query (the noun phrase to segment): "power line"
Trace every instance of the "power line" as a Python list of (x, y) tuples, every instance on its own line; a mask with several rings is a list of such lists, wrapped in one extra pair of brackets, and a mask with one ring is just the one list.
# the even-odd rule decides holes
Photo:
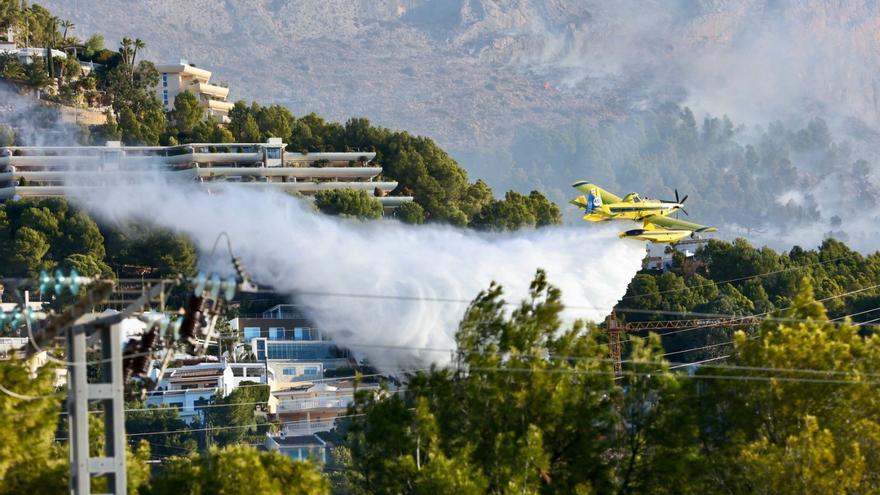
[[(681, 378), (756, 381), (776, 381), (800, 383), (811, 383), (880, 386), (880, 381), (861, 381), (795, 377), (759, 375), (718, 375), (678, 373), (674, 375)], [(608, 375), (613, 377), (617, 376), (613, 370), (587, 370), (552, 368), (480, 368), (468, 368), (468, 371), (489, 372), (532, 373), (553, 373), (579, 375)], [(635, 376), (655, 377), (660, 374), (661, 370), (650, 372), (640, 372), (629, 370), (623, 370), (620, 375), (624, 376), (628, 375)]]
[[(743, 321), (765, 317), (774, 312), (780, 312), (797, 307), (793, 304), (784, 308), (776, 309), (762, 313), (751, 315), (738, 316), (733, 318), (727, 324), (737, 321)], [(875, 289), (880, 287), (880, 283), (875, 285), (854, 290), (816, 300), (814, 302), (823, 302), (842, 297)], [(663, 333), (658, 335), (663, 337), (701, 329), (714, 327), (718, 324), (709, 323)], [(829, 323), (835, 324), (828, 320), (817, 320), (807, 319), (802, 322)], [(633, 337), (641, 339), (646, 339), (649, 337), (632, 336), (623, 342), (633, 341)], [(774, 317), (764, 318), (774, 322)], [(780, 320), (786, 320), (783, 316)]]

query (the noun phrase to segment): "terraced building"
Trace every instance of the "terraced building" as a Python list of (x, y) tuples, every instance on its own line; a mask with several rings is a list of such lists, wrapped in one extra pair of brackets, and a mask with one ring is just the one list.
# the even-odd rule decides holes
[(265, 143), (197, 143), (173, 146), (124, 146), (113, 140), (105, 146), (64, 146), (0, 147), (0, 201), (22, 198), (62, 196), (74, 184), (88, 184), (91, 179), (99, 179), (102, 172), (121, 170), (131, 174), (166, 172), (209, 185), (217, 181), (234, 182), (244, 187), (273, 189), (310, 196), (323, 190), (348, 188), (367, 191), (383, 204), (387, 211), (413, 199), (407, 196), (388, 196), (398, 186), (397, 182), (380, 179), (382, 168), (371, 164), (376, 154), (372, 152), (325, 152), (307, 153), (287, 152), (281, 138), (271, 138)]

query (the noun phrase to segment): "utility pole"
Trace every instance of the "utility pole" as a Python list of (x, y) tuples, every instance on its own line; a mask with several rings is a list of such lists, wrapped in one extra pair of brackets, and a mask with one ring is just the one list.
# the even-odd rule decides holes
[[(222, 281), (218, 274), (207, 276), (201, 272), (193, 281), (195, 285), (182, 318), (172, 326), (168, 320), (143, 335), (135, 356), (123, 351), (121, 322), (157, 299), (164, 305), (165, 281), (154, 284), (149, 290), (142, 290), (139, 298), (130, 302), (118, 313), (86, 319), (95, 307), (109, 300), (116, 285), (112, 281), (78, 276), (74, 270), (66, 278), (59, 269), (54, 278), (43, 272), (39, 276), (40, 294), (46, 294), (52, 290), (59, 295), (67, 288), (77, 295), (82, 284), (86, 284), (84, 293), (60, 314), (39, 312), (45, 323), (35, 330), (29, 326), (39, 318), (29, 308), (19, 286), (27, 287), (33, 283), (28, 280), (6, 279), (15, 282), (15, 294), (24, 310), (17, 310), (13, 328), (22, 317), (26, 323), (32, 346), (27, 346), (29, 355), (41, 350), (41, 346), (65, 334), (67, 346), (68, 387), (67, 408), (69, 427), (70, 489), (71, 495), (91, 495), (91, 478), (106, 477), (108, 492), (117, 495), (125, 494), (127, 485), (124, 392), (127, 370), (145, 374), (143, 363), (137, 365), (136, 358), (150, 355), (160, 332), (168, 331), (165, 335), (165, 354), (159, 373), (160, 377), (168, 365), (174, 345), (180, 340), (193, 355), (204, 355), (213, 333), (219, 311), (234, 297), (236, 290), (257, 291), (256, 286), (250, 280), (239, 259), (232, 258), (237, 274)], [(103, 421), (104, 451), (102, 456), (92, 457), (89, 451), (89, 404), (96, 401), (102, 409), (96, 417)], [(101, 349), (101, 376), (97, 381), (89, 382), (87, 352), (90, 339), (97, 339)], [(181, 276), (175, 283), (184, 283)]]
[[(124, 415), (124, 395), (125, 379), (121, 322), (158, 296), (165, 284), (157, 284), (133, 301), (121, 312), (80, 324), (75, 324), (67, 328), (68, 360), (68, 398), (67, 402), (70, 436), (69, 442), (71, 471), (70, 476), (71, 493), (75, 495), (90, 495), (92, 476), (106, 476), (108, 492), (117, 495), (125, 494), (127, 489), (125, 420)], [(102, 407), (104, 446), (104, 456), (91, 458), (89, 451), (89, 405), (90, 401), (97, 401)], [(86, 295), (70, 308), (71, 312), (79, 312), (109, 298), (113, 289), (113, 282), (98, 280), (87, 291)], [(87, 370), (87, 340), (93, 336), (98, 337), (101, 350), (101, 381), (89, 382)]]
[[(93, 476), (106, 476), (108, 493), (120, 495), (126, 493), (127, 482), (125, 456), (126, 448), (124, 421), (124, 378), (122, 364), (121, 328), (119, 323), (109, 324), (100, 319), (93, 323), (73, 326), (66, 332), (69, 352), (68, 378), (69, 382), (67, 405), (70, 429), (69, 447), (71, 472), (70, 483), (72, 494), (87, 495), (91, 493), (91, 480)], [(89, 401), (98, 401), (103, 410), (104, 430), (104, 456), (91, 458), (89, 451)], [(87, 372), (87, 340), (90, 334), (96, 334), (100, 341), (102, 360), (101, 366), (102, 374), (100, 381), (89, 382)]]

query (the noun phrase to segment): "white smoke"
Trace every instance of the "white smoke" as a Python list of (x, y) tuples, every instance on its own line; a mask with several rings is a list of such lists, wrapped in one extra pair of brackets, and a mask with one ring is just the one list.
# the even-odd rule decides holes
[[(435, 350), (454, 348), (454, 334), (467, 306), (460, 302), (442, 302), (430, 299), (471, 300), (494, 280), (503, 285), (507, 301), (518, 303), (525, 296), (537, 268), (545, 268), (551, 282), (562, 290), (568, 318), (599, 320), (609, 313), (638, 269), (645, 254), (643, 243), (617, 239), (617, 228), (581, 225), (576, 228), (547, 228), (510, 234), (482, 234), (445, 226), (406, 226), (394, 221), (359, 222), (315, 213), (304, 200), (267, 190), (254, 190), (231, 184), (214, 187), (210, 193), (198, 185), (161, 180), (132, 185), (74, 189), (72, 198), (101, 219), (123, 226), (134, 221), (145, 221), (186, 234), (194, 241), (201, 253), (208, 253), (221, 231), (229, 234), (235, 254), (241, 257), (257, 282), (296, 295), (296, 300), (323, 331), (385, 371), (448, 360), (450, 354)], [(226, 254), (219, 249), (213, 260), (202, 259), (205, 266), (226, 265)], [(329, 294), (362, 294), (383, 297), (379, 299), (338, 296)], [(378, 346), (388, 345), (411, 349), (393, 351)]]

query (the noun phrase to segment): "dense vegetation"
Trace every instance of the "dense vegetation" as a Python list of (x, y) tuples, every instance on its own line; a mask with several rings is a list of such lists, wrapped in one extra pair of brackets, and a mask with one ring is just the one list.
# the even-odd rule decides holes
[[(505, 308), (502, 288), (494, 285), (477, 297), (463, 318), (456, 336), (457, 351), (452, 366), (409, 376), (405, 394), (359, 395), (349, 420), (335, 433), (340, 443), (333, 451), (334, 464), (324, 476), (308, 464), (234, 445), (250, 437), (227, 437), (228, 447), (206, 449), (196, 434), (178, 433), (133, 439), (129, 465), (132, 493), (212, 493), (249, 493), (255, 486), (273, 493), (328, 493), (331, 481), (335, 493), (638, 493), (642, 494), (753, 493), (796, 494), (874, 493), (880, 489), (880, 427), (873, 376), (880, 368), (880, 338), (845, 320), (833, 321), (822, 303), (817, 302), (808, 276), (796, 282), (793, 297), (752, 335), (736, 331), (728, 360), (675, 371), (666, 360), (660, 335), (630, 340), (621, 378), (615, 379), (601, 330), (591, 324), (562, 325), (560, 294), (539, 271), (527, 300), (510, 313)], [(9, 362), (0, 364), (0, 378), (7, 389), (43, 398), (25, 401), (0, 393), (0, 409), (15, 417), (18, 428), (4, 429), (0, 460), (0, 493), (64, 493), (67, 466), (63, 442), (54, 442), (62, 396), (52, 395), (51, 372), (46, 367), (32, 380), (23, 366)], [(183, 429), (173, 409), (130, 413), (126, 425), (129, 432), (176, 431)], [(266, 399), (261, 391), (228, 400), (242, 402), (210, 422), (224, 427), (254, 424), (252, 404)], [(143, 464), (151, 449), (165, 461), (151, 471)], [(844, 261), (830, 272), (847, 272)]]
[[(375, 163), (383, 167), (383, 176), (400, 183), (392, 194), (412, 195), (422, 210), (425, 218), (457, 225), (471, 225), (482, 228), (505, 228), (514, 229), (554, 224), (561, 222), (560, 209), (538, 192), (532, 192), (528, 201), (523, 201), (519, 195), (506, 196), (504, 200), (496, 200), (490, 188), (482, 181), (468, 182), (467, 173), (431, 139), (373, 126), (365, 118), (353, 118), (342, 124), (327, 121), (312, 113), (296, 119), (288, 109), (277, 105), (267, 106), (237, 102), (230, 113), (231, 123), (229, 127), (234, 139), (241, 142), (259, 142), (271, 137), (282, 137), (288, 144), (287, 150), (304, 153), (326, 151), (372, 151), (376, 153)], [(479, 213), (487, 206), (491, 206), (480, 218)], [(411, 218), (411, 212), (407, 212), (406, 218)], [(416, 211), (414, 219), (421, 217)]]
[(877, 492), (880, 488), (877, 457), (880, 438), (875, 383), (870, 377), (880, 366), (880, 338), (860, 336), (858, 327), (843, 322), (831, 323), (822, 305), (814, 300), (810, 283), (802, 282), (788, 308), (778, 315), (794, 321), (786, 323), (765, 322), (754, 339), (737, 332), (732, 356), (722, 366), (705, 365), (690, 372), (671, 372), (658, 336), (634, 340), (621, 378), (616, 380), (594, 327), (577, 324), (570, 328), (560, 325), (560, 294), (538, 273), (530, 298), (509, 315), (503, 309), (501, 288), (493, 286), (475, 300), (458, 329), (455, 366), (411, 376), (405, 395), (396, 394), (380, 399), (362, 396), (344, 446), (335, 452), (347, 468), (339, 483), (349, 493), (560, 493), (679, 494), (724, 493), (824, 494)]
[(0, 275), (9, 277), (34, 276), (44, 269), (50, 271), (56, 268), (75, 269), (82, 275), (127, 276), (173, 276), (179, 273), (191, 275), (195, 266), (196, 256), (194, 247), (184, 237), (165, 231), (131, 225), (123, 231), (108, 227), (101, 228), (86, 214), (73, 208), (62, 198), (31, 199), (0, 204)]
[(336, 190), (321, 191), (315, 195), (315, 205), (321, 212), (336, 215), (348, 216), (360, 219), (377, 219), (381, 217), (383, 213), (383, 207), (376, 199), (372, 197), (365, 191), (359, 191), (348, 189)]
[[(765, 314), (790, 307), (797, 295), (800, 281), (806, 276), (812, 281), (816, 296), (823, 300), (829, 315), (835, 318), (856, 313), (856, 321), (870, 321), (880, 316), (880, 310), (867, 311), (880, 306), (880, 252), (865, 256), (852, 250), (840, 241), (828, 239), (817, 250), (807, 250), (796, 246), (787, 252), (778, 253), (768, 248), (755, 248), (741, 238), (731, 243), (712, 240), (690, 260), (679, 253), (675, 256), (673, 270), (666, 272), (644, 270), (635, 276), (617, 307), (618, 316), (621, 320), (632, 321), (684, 319), (708, 315), (742, 315)], [(663, 340), (667, 352), (676, 352), (729, 341), (729, 330), (707, 328), (702, 331), (673, 334)], [(678, 354), (678, 360), (694, 361), (726, 354), (729, 348), (720, 346)], [(839, 296), (852, 291), (858, 291), (844, 297)]]
[(797, 126), (773, 123), (765, 127), (749, 128), (736, 124), (726, 117), (705, 116), (701, 123), (690, 109), (671, 105), (595, 123), (589, 120), (556, 128), (523, 127), (517, 132), (509, 149), (497, 152), (460, 154), (470, 171), (490, 180), (493, 187), (525, 191), (538, 188), (559, 204), (577, 194), (569, 185), (576, 179), (590, 180), (622, 195), (634, 190), (651, 197), (672, 198), (674, 189), (690, 196), (687, 207), (692, 213), (699, 212), (699, 222), (725, 227), (737, 226), (754, 229), (771, 227), (790, 228), (802, 223), (813, 225), (822, 232), (840, 232), (841, 217), (846, 220), (854, 210), (862, 213), (878, 204), (880, 192), (870, 179), (870, 155), (855, 148), (860, 141), (870, 142), (874, 135), (861, 128), (850, 129), (846, 139), (834, 133), (824, 120), (816, 118)]

